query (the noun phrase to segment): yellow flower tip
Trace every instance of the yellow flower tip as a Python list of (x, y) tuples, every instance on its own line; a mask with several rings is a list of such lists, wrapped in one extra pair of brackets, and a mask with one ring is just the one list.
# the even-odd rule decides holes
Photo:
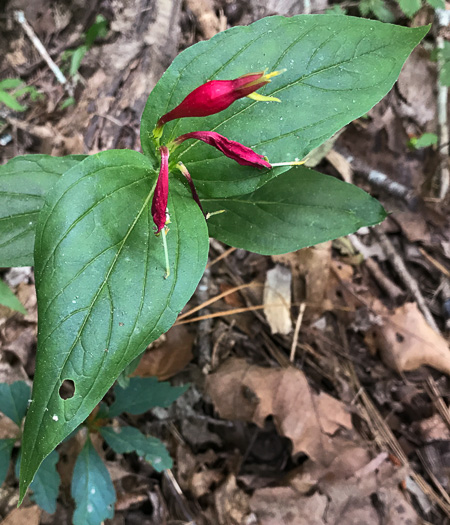
[(208, 212), (205, 217), (206, 221), (207, 220), (211, 217), (215, 215), (217, 215), (225, 212), (225, 210), (219, 210), (215, 212)]
[(255, 92), (251, 93), (252, 94), (247, 95), (247, 97), (253, 100), (263, 102), (271, 102), (269, 101), (281, 102), (281, 100), (276, 97), (262, 95)]
[(283, 69), (269, 73), (264, 73), (262, 80), (269, 81), (270, 81), (270, 79), (281, 74), (282, 74), (288, 70), (285, 68), (283, 68)]
[(303, 160), (301, 161), (292, 161), (288, 162), (272, 163), (271, 164), (272, 167), (289, 166), (298, 166), (303, 165), (306, 161), (307, 160)]

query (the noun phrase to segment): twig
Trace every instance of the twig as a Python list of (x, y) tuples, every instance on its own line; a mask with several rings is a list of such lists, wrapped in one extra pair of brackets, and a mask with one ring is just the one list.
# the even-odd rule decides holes
[(348, 153), (348, 151), (343, 150), (339, 151), (347, 160), (352, 166), (354, 172), (365, 179), (371, 185), (382, 190), (396, 198), (401, 198), (407, 205), (411, 209), (416, 208), (418, 200), (413, 190), (393, 180), (387, 175), (377, 170), (373, 169), (361, 160), (355, 158)]
[(400, 278), (413, 296), (417, 303), (419, 308), (430, 326), (438, 333), (441, 333), (428, 307), (417, 283), (417, 282), (409, 272), (401, 256), (398, 254), (393, 245), (386, 235), (375, 227), (372, 231), (376, 237), (383, 250)]
[(197, 306), (186, 312), (182, 314), (178, 317), (178, 321), (179, 321), (186, 317), (191, 315), (196, 312), (231, 294), (248, 287), (258, 286), (262, 286), (262, 284), (254, 283), (253, 281), (249, 283), (243, 284), (232, 288), (225, 291), (205, 301)]
[(302, 323), (304, 312), (306, 307), (306, 303), (303, 302), (300, 306), (298, 315), (294, 331), (289, 360), (292, 364), (294, 362), (295, 354), (297, 346), (299, 333)]
[(68, 92), (70, 96), (73, 96), (73, 88), (69, 85), (65, 76), (50, 56), (47, 51), (26, 19), (23, 11), (19, 10), (13, 12), (16, 20), (22, 27), (41, 56), (46, 62), (59, 82), (63, 85)]
[(180, 509), (183, 512), (185, 519), (189, 520), (189, 524), (195, 525), (196, 523), (190, 511), (189, 511), (186, 498), (171, 470), (172, 469), (166, 469), (163, 474), (173, 495), (177, 501)]
[[(211, 356), (211, 340), (212, 320), (206, 309), (202, 309), (201, 311), (207, 314), (196, 318), (200, 321), (198, 331), (198, 361), (201, 369), (205, 371), (210, 366)], [(197, 289), (197, 296), (200, 304), (202, 305), (208, 301), (211, 277), (210, 269), (205, 269), (205, 271)]]
[[(437, 100), (439, 151), (439, 165), (437, 174), (438, 178), (437, 183), (437, 195), (440, 200), (444, 199), (448, 191), (450, 184), (450, 175), (448, 163), (449, 159), (449, 130), (447, 116), (448, 88), (442, 81), (442, 73), (445, 65), (444, 50), (445, 42), (443, 36), (438, 33), (436, 37), (437, 63), (438, 74), (437, 77), (437, 85), (438, 95)], [(437, 9), (436, 16), (439, 33), (440, 28), (447, 26), (448, 20), (444, 20)]]
[(231, 247), (225, 251), (218, 256), (210, 262), (207, 264), (206, 268), (210, 268), (218, 262), (226, 257), (232, 253), (237, 249), (233, 247)]
[(355, 249), (364, 256), (364, 263), (367, 268), (378, 284), (394, 301), (397, 301), (405, 295), (402, 289), (399, 287), (384, 274), (375, 260), (370, 257), (372, 256), (367, 257), (368, 253), (367, 247), (361, 242), (355, 234), (350, 234), (348, 238)]

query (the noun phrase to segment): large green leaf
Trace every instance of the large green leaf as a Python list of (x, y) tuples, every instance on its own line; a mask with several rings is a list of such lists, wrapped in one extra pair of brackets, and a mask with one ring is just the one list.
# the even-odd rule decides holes
[(154, 377), (145, 378), (137, 377), (132, 377), (126, 389), (117, 384), (114, 390), (115, 396), (115, 400), (109, 410), (109, 417), (115, 417), (125, 412), (135, 415), (143, 413), (155, 407), (167, 407), (172, 403), (188, 389), (188, 385), (177, 387), (173, 387), (167, 382), (160, 382)]
[[(36, 240), (35, 265), (39, 323), (37, 359), (32, 400), (25, 424), (21, 473), (21, 498), (32, 479), (40, 463), (57, 445), (85, 419), (111, 386), (123, 368), (145, 349), (147, 345), (168, 329), (193, 293), (206, 265), (208, 250), (207, 226), (199, 208), (184, 185), (176, 179), (171, 180), (168, 206), (172, 223), (167, 238), (171, 275), (165, 280), (165, 266), (162, 239), (154, 235), (150, 207), (157, 176), (148, 159), (137, 152), (126, 150), (112, 150), (89, 157), (66, 173), (49, 193), (39, 218)], [(60, 397), (59, 390), (64, 380), (72, 380), (76, 388), (73, 397), (65, 400)]]
[(113, 483), (107, 469), (102, 460), (94, 448), (89, 438), (88, 439), (76, 462), (73, 474), (71, 490), (71, 494), (76, 504), (76, 508), (73, 517), (73, 525), (101, 525), (105, 519), (114, 517), (114, 504), (116, 500), (116, 496)]
[(137, 428), (126, 426), (117, 430), (111, 427), (101, 427), (100, 432), (110, 447), (117, 453), (126, 453), (135, 452), (140, 456), (153, 465), (156, 471), (160, 472), (166, 469), (172, 468), (173, 462), (164, 444), (157, 438), (150, 436), (146, 436), (140, 432)]
[[(389, 91), (399, 74), (404, 61), (428, 31), (428, 27), (410, 28), (384, 24), (376, 21), (330, 15), (301, 15), (288, 18), (277, 16), (263, 19), (247, 27), (234, 27), (183, 51), (174, 61), (152, 91), (143, 114), (141, 126), (141, 141), (145, 153), (155, 159), (155, 151), (150, 138), (155, 124), (159, 117), (179, 104), (188, 93), (210, 79), (232, 79), (249, 72), (286, 69), (285, 73), (276, 77), (258, 93), (278, 96), (282, 102), (257, 102), (246, 98), (238, 100), (223, 112), (204, 118), (185, 118), (168, 123), (164, 129), (163, 142), (189, 131), (202, 130), (215, 131), (255, 149), (257, 153), (267, 155), (270, 162), (291, 161), (304, 156), (349, 122), (365, 113)], [(262, 174), (259, 170), (238, 165), (209, 146), (199, 142), (187, 141), (174, 153), (173, 160), (181, 158), (190, 170), (201, 196), (220, 197), (250, 193), (284, 169), (280, 168)]]
[(45, 195), (63, 173), (86, 157), (78, 155), (63, 157), (53, 157), (46, 155), (26, 155), (14, 158), (4, 165), (0, 166), (0, 266), (4, 267), (19, 266), (30, 266), (34, 264), (33, 252), (36, 223), (39, 212), (43, 205)]
[(21, 425), (22, 420), (25, 415), (30, 397), (30, 388), (24, 381), (17, 381), (11, 384), (0, 383), (0, 411), (7, 416), (19, 426)]
[(204, 199), (205, 210), (210, 212), (226, 210), (208, 219), (210, 235), (233, 246), (264, 254), (279, 254), (289, 252), (354, 232), (360, 227), (372, 225), (380, 222), (386, 217), (386, 213), (378, 201), (357, 187), (334, 178), (303, 167), (294, 168), (278, 177), (251, 194), (220, 199)]

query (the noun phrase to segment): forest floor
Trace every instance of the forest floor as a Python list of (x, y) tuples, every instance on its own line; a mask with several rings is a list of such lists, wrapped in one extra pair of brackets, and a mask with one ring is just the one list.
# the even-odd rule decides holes
[[(96, 443), (111, 473), (118, 497), (113, 524), (162, 524), (166, 523), (291, 525), (352, 524), (412, 525), (421, 523), (450, 524), (450, 354), (447, 343), (450, 330), (450, 238), (448, 198), (439, 198), (439, 177), (449, 158), (441, 158), (436, 146), (413, 148), (409, 142), (426, 133), (437, 133), (438, 91), (436, 62), (432, 60), (435, 29), (408, 60), (393, 90), (364, 117), (354, 121), (308, 161), (316, 170), (356, 184), (378, 198), (391, 214), (381, 225), (341, 239), (281, 256), (260, 256), (211, 241), (209, 268), (180, 321), (148, 348), (135, 374), (192, 386), (169, 408), (127, 418), (129, 423), (163, 440), (174, 459), (174, 468), (160, 475), (134, 454), (119, 455)], [(39, 153), (58, 155), (94, 153), (110, 147), (139, 149), (139, 117), (150, 90), (178, 52), (229, 27), (248, 24), (264, 16), (302, 14), (304, 7), (301, 1), (160, 0), (9, 0), (0, 9), (0, 78), (19, 78), (42, 94), (35, 102), (26, 98), (27, 111), (14, 112), (0, 105), (0, 164), (20, 154)], [(22, 380), (32, 383), (35, 363), (37, 318), (33, 268), (3, 269), (0, 273), (29, 311), (25, 316), (0, 307), (0, 383)], [(0, 492), (0, 517), (7, 524), (70, 524), (73, 510), (69, 481), (79, 443), (70, 441), (60, 446), (62, 486), (55, 515), (43, 512), (27, 498), (24, 506), (16, 511), (18, 486), (12, 467)], [(99, 37), (83, 58), (76, 79), (67, 88), (60, 84), (12, 15), (19, 8), (55, 62), (67, 73), (64, 53), (84, 45), (84, 36), (100, 13), (108, 22), (108, 34)], [(433, 22), (433, 11), (425, 6), (409, 21), (393, 8), (399, 24), (416, 26)], [(282, 306), (271, 306), (270, 288), (282, 290), (287, 279)], [(311, 13), (324, 13), (329, 6), (326, 0), (311, 0)], [(0, 415), (0, 438), (8, 436), (9, 421)], [(348, 13), (359, 16), (356, 2), (348, 3)]]

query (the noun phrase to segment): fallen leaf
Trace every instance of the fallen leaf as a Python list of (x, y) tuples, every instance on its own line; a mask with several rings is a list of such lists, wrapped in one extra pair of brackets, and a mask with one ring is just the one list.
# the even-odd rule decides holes
[(226, 419), (250, 421), (263, 428), (266, 417), (272, 416), (279, 433), (292, 441), (294, 454), (304, 452), (312, 459), (322, 464), (329, 464), (336, 455), (331, 437), (340, 427), (352, 429), (351, 418), (344, 404), (324, 393), (317, 394), (312, 392), (302, 371), (292, 367), (280, 369), (265, 368), (249, 364), (243, 359), (232, 358), (227, 361), (214, 373), (207, 377), (206, 388), (220, 416)]
[(331, 250), (332, 246), (331, 242), (325, 242), (312, 247), (302, 249), (292, 253), (272, 257), (273, 260), (290, 266), (292, 271), (294, 302), (306, 302), (305, 319), (315, 319), (321, 315), (326, 308), (324, 301), (330, 275), (331, 255)]
[(219, 525), (240, 525), (246, 523), (246, 517), (250, 514), (249, 501), (249, 496), (238, 487), (234, 475), (230, 475), (227, 479), (214, 493), (215, 499), (215, 504), (218, 516)]
[(28, 507), (22, 507), (14, 509), (1, 523), (1, 525), (39, 525), (41, 513), (42, 513), (41, 509), (36, 505)]
[(428, 324), (415, 303), (407, 303), (390, 314), (383, 311), (379, 312), (383, 317), (383, 324), (373, 327), (373, 332), (378, 349), (385, 364), (398, 372), (414, 370), (425, 364), (450, 375), (450, 351), (447, 343), (444, 338), (433, 330)]
[(292, 487), (275, 487), (273, 488), (265, 488), (255, 491), (250, 501), (251, 510), (257, 515), (259, 525), (278, 525), (282, 524), (303, 525), (324, 525), (323, 517), (325, 513), (328, 502), (327, 497), (316, 493), (309, 497), (299, 497), (299, 495)]
[(284, 266), (277, 264), (275, 267), (267, 272), (264, 290), (264, 313), (273, 334), (281, 333), (279, 334), (287, 335), (292, 329), (292, 323), (290, 311), (291, 301), (291, 284), (292, 278), (291, 271)]
[(133, 375), (141, 377), (157, 377), (160, 381), (168, 379), (184, 369), (193, 358), (192, 349), (195, 337), (184, 325), (179, 325), (173, 327), (163, 336), (149, 347), (143, 355)]
[[(336, 471), (331, 476), (329, 469), (323, 469), (320, 481), (310, 488), (308, 493), (296, 490), (303, 483), (294, 477), (288, 481), (288, 486), (264, 488), (255, 491), (250, 501), (250, 506), (256, 515), (260, 525), (278, 525), (282, 523), (300, 525), (323, 525), (336, 524), (355, 525), (380, 523), (379, 513), (380, 507), (383, 513), (382, 524), (387, 525), (418, 525), (419, 519), (414, 509), (405, 499), (398, 486), (405, 474), (404, 470), (395, 467), (384, 459), (381, 464), (376, 457), (361, 470), (364, 474), (347, 477)], [(345, 463), (344, 458), (341, 463)]]
[(343, 155), (335, 150), (330, 150), (326, 157), (326, 158), (339, 173), (344, 181), (348, 183), (353, 183), (353, 170), (350, 161)]

